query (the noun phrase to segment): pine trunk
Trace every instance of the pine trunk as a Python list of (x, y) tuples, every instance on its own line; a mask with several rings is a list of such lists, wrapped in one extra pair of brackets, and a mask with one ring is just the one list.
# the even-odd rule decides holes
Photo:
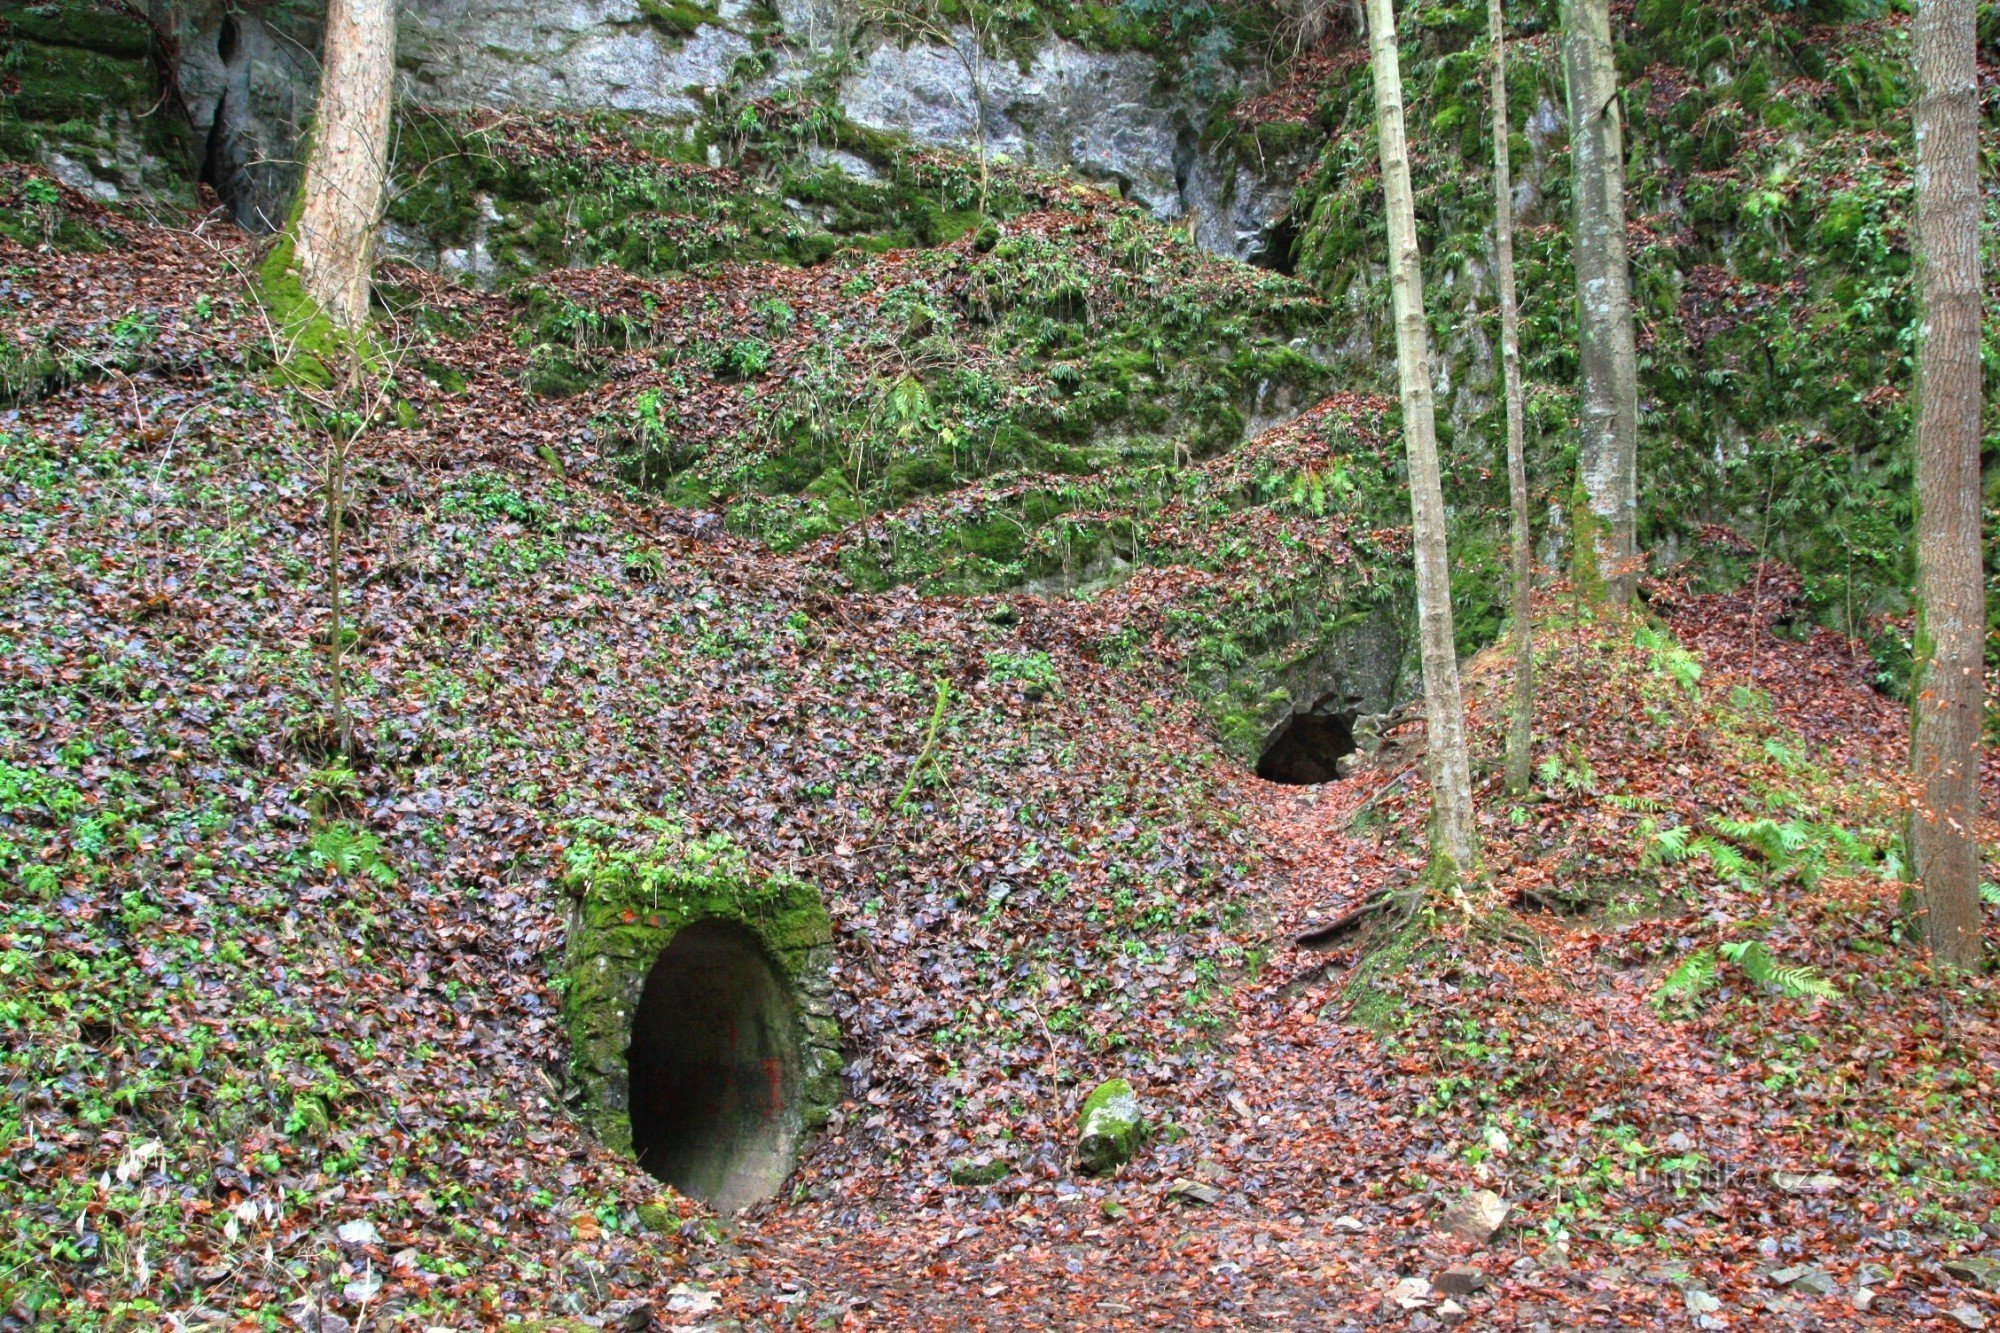
[(1562, 0), (1562, 38), (1573, 162), (1574, 247), (1579, 309), (1579, 346), (1581, 366), (1579, 493), (1575, 507), (1575, 567), (1579, 585), (1597, 602), (1621, 607), (1633, 598), (1639, 569), (1636, 541), (1637, 373), (1625, 229), (1622, 119), (1607, 0)]
[(1919, 92), (1915, 113), (1920, 321), (1917, 356), (1917, 618), (1912, 699), (1912, 765), (1917, 791), (1909, 839), (1934, 957), (1957, 968), (1977, 968), (1981, 959), (1980, 855), (1974, 831), (1979, 799), (1979, 743), (1983, 709), (1984, 596), (1981, 542), (1981, 295), (1979, 279), (1978, 105), (1974, 0), (1918, 0), (1914, 31), (1914, 56)]
[(1437, 453), (1430, 355), (1405, 134), (1399, 62), (1391, 0), (1368, 0), (1367, 8), (1382, 175), (1386, 201), (1389, 259), (1403, 419), (1412, 503), (1418, 613), (1430, 767), (1434, 798), (1433, 857), (1449, 861), (1452, 873), (1459, 877), (1473, 870), (1477, 853), (1463, 707), (1455, 653), (1444, 508)]
[(1509, 790), (1523, 793), (1529, 785), (1532, 740), (1533, 674), (1531, 591), (1532, 561), (1529, 501), (1524, 450), (1524, 408), (1519, 345), (1519, 321), (1514, 269), (1511, 170), (1506, 76), (1505, 23), (1501, 0), (1487, 0), (1492, 52), (1490, 84), (1494, 141), (1495, 238), (1505, 405), (1507, 462), (1510, 489), (1515, 667), (1506, 746), (1505, 773)]
[(380, 215), (387, 172), (395, 51), (395, 8), (393, 0), (329, 0), (320, 93), (300, 202), (292, 229), (295, 262), (301, 284), (329, 320), (342, 329), (357, 329), (367, 320), (375, 231)]

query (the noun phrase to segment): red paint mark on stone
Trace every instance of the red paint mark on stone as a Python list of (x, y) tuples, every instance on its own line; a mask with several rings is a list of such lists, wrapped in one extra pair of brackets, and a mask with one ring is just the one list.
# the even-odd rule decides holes
[(769, 1119), (776, 1115), (783, 1106), (783, 1069), (780, 1061), (774, 1057), (765, 1057), (762, 1062), (767, 1083), (769, 1096), (766, 1105), (765, 1118)]

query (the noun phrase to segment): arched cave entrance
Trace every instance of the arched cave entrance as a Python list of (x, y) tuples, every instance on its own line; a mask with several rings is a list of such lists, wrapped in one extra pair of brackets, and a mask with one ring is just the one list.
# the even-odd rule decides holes
[(774, 1195), (790, 1172), (803, 1127), (800, 1026), (797, 1002), (756, 936), (735, 922), (711, 918), (681, 928), (650, 968), (636, 1013), (628, 1055), (632, 1144), (642, 1166), (653, 1176), (725, 1213)]
[(1338, 779), (1337, 760), (1357, 749), (1353, 733), (1354, 715), (1346, 713), (1295, 713), (1275, 732), (1260, 754), (1255, 771), (1260, 778), (1287, 785), (1316, 785)]

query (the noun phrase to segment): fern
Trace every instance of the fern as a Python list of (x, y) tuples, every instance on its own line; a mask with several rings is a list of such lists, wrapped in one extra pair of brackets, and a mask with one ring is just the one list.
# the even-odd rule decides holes
[(1981, 883), (1979, 891), (1981, 900), (1988, 905), (1995, 906), (2000, 906), (2000, 885), (1989, 881)]
[(379, 839), (371, 832), (342, 822), (329, 824), (316, 833), (310, 845), (310, 856), (339, 878), (366, 877), (386, 887), (394, 884), (398, 876), (382, 855)]
[(1668, 804), (1658, 799), (1631, 793), (1618, 792), (1607, 795), (1606, 800), (1618, 809), (1633, 813), (1657, 813), (1666, 809)]
[(1780, 963), (1760, 941), (1733, 941), (1719, 946), (1723, 957), (1739, 968), (1753, 981), (1790, 998), (1836, 999), (1840, 993), (1835, 985), (1809, 966)]
[(1690, 845), (1690, 850), (1705, 856), (1718, 877), (1746, 890), (1754, 886), (1753, 866), (1748, 859), (1737, 847), (1705, 834), (1694, 839)]
[(1690, 854), (1692, 832), (1686, 825), (1677, 825), (1663, 830), (1649, 831), (1642, 856), (1642, 863), (1649, 865), (1675, 863), (1683, 860)]
[(1663, 1012), (1670, 1003), (1677, 999), (1693, 1002), (1714, 983), (1718, 970), (1716, 956), (1712, 950), (1704, 948), (1691, 953), (1671, 972), (1666, 976), (1648, 1001), (1657, 1012)]
[(1698, 659), (1665, 632), (1642, 626), (1635, 633), (1635, 643), (1648, 652), (1652, 670), (1671, 678), (1689, 695), (1696, 695), (1704, 672)]

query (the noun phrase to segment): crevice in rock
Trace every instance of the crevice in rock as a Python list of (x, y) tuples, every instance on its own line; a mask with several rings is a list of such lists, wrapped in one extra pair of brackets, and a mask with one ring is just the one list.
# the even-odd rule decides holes
[(734, 922), (709, 918), (682, 928), (650, 968), (636, 1013), (629, 1053), (631, 1142), (641, 1164), (650, 1174), (725, 1213), (773, 1195), (789, 1174), (803, 1129), (801, 1040), (797, 1001), (753, 933)]
[(1338, 761), (1357, 750), (1354, 732), (1355, 713), (1296, 713), (1277, 729), (1260, 754), (1255, 771), (1261, 779), (1288, 785), (1315, 785), (1339, 779)]
[(1248, 256), (1248, 263), (1286, 276), (1295, 276), (1296, 266), (1297, 225), (1291, 213), (1287, 211), (1271, 222), (1266, 229), (1259, 248)]

